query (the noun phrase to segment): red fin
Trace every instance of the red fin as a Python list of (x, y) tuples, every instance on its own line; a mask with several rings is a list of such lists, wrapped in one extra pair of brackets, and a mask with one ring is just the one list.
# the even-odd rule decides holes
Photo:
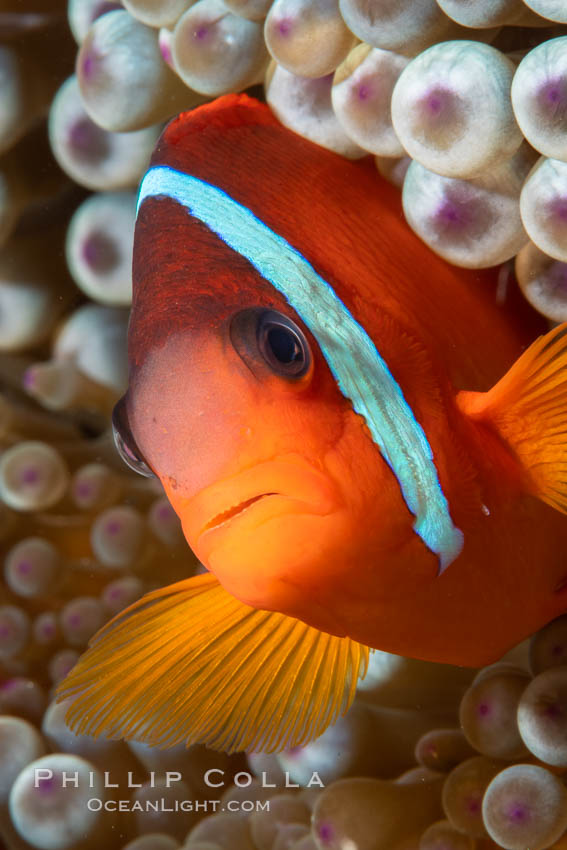
[(322, 733), (353, 701), (358, 675), (365, 672), (369, 649), (347, 638), (331, 636), (283, 614), (257, 610), (242, 603), (226, 592), (214, 577), (208, 573), (150, 593), (116, 617), (95, 636), (90, 647), (58, 689), (58, 698), (73, 700), (65, 721), (78, 733), (143, 741), (153, 746), (166, 747), (185, 741), (187, 746), (199, 742), (229, 752), (246, 749), (270, 752), (301, 745)]
[(281, 126), (267, 105), (245, 94), (229, 94), (220, 97), (211, 102), (202, 105), (197, 108), (181, 113), (168, 124), (162, 137), (168, 144), (176, 145), (182, 142), (187, 135), (196, 133), (213, 128), (228, 129), (232, 127), (251, 126)]
[(487, 393), (462, 392), (458, 394), (457, 401), (462, 411), (472, 418), (490, 425), (506, 442), (522, 465), (528, 490), (561, 512), (567, 513), (567, 322), (538, 339), (528, 348), (499, 382)]

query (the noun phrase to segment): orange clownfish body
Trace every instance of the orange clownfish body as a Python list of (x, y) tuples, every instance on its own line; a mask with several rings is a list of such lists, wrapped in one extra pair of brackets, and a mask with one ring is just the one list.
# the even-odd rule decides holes
[(134, 250), (134, 300), (129, 334), (130, 386), (115, 415), (123, 451), (140, 458), (162, 482), (192, 548), (210, 572), (150, 594), (103, 629), (64, 684), (62, 693), (74, 699), (69, 718), (80, 731), (143, 739), (155, 744), (202, 741), (220, 749), (275, 749), (303, 742), (321, 732), (349, 703), (370, 647), (434, 661), (477, 666), (493, 661), (515, 643), (567, 609), (567, 569), (562, 554), (567, 544), (567, 326), (559, 327), (526, 348), (539, 326), (519, 305), (497, 305), (495, 272), (471, 272), (451, 267), (428, 250), (405, 225), (397, 192), (378, 177), (371, 161), (349, 162), (296, 136), (278, 124), (267, 107), (245, 97), (230, 96), (178, 117), (166, 128), (141, 187)]

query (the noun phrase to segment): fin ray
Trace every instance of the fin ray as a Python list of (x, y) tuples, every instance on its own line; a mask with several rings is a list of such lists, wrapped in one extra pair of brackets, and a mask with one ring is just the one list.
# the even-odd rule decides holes
[(486, 393), (458, 393), (457, 403), (466, 414), (489, 425), (496, 430), (512, 450), (522, 466), (527, 489), (559, 511), (567, 514), (567, 322), (538, 339), (526, 350), (497, 384)]
[(328, 635), (283, 614), (254, 609), (231, 597), (209, 573), (150, 593), (111, 620), (92, 640), (89, 648), (58, 689), (58, 699), (71, 699), (66, 721), (78, 733), (141, 740), (153, 746), (172, 746), (185, 740), (187, 746), (197, 742), (228, 751), (260, 749), (269, 752), (299, 745), (318, 735), (347, 710), (354, 696), (357, 677), (365, 672), (369, 649), (349, 639)]

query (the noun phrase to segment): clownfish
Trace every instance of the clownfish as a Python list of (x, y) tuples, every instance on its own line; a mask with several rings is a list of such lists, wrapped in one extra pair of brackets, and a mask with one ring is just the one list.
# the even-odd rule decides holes
[(156, 746), (201, 742), (218, 749), (272, 751), (306, 743), (347, 710), (372, 648), (432, 661), (471, 666), (487, 664), (567, 608), (567, 323), (534, 340), (540, 319), (496, 300), (497, 271), (467, 271), (452, 267), (431, 252), (404, 223), (398, 191), (378, 177), (371, 159), (350, 162), (297, 136), (279, 124), (267, 106), (245, 96), (228, 96), (175, 118), (164, 131), (140, 188), (134, 250), (134, 299), (129, 331), (130, 388), (115, 410), (116, 442), (129, 465), (158, 477), (181, 522), (186, 539), (208, 571), (146, 595), (103, 628), (60, 688), (60, 697), (72, 698), (67, 721), (77, 732), (142, 740)]

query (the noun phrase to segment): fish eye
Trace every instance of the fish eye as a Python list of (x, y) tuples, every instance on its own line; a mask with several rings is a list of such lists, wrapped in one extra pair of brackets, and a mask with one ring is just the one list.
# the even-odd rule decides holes
[(125, 399), (123, 397), (114, 407), (112, 415), (112, 428), (114, 441), (118, 452), (121, 458), (128, 467), (139, 474), (146, 477), (154, 477), (154, 474), (145, 461), (135, 442), (129, 427), (125, 403)]
[(260, 314), (258, 318), (257, 335), (257, 342), (260, 353), (273, 371), (284, 377), (300, 378), (308, 372), (311, 362), (311, 354), (308, 342), (299, 327), (285, 315), (274, 311), (267, 311)]

